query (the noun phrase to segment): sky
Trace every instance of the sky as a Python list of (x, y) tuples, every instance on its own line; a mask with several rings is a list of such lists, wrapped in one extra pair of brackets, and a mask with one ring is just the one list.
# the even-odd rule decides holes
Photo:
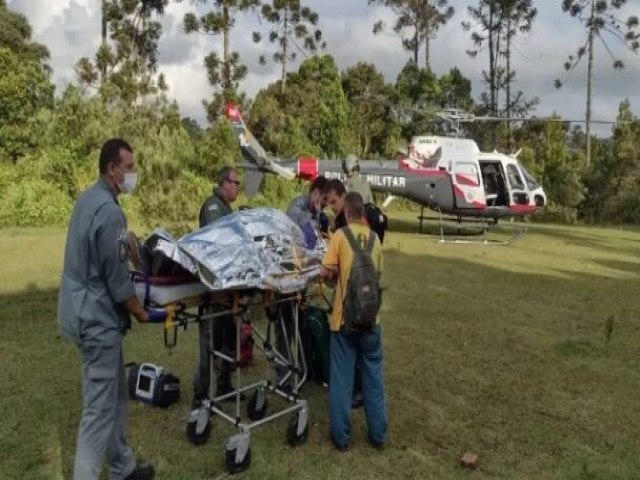
[[(563, 63), (585, 42), (585, 33), (579, 22), (561, 11), (561, 0), (537, 0), (538, 17), (531, 32), (517, 38), (512, 64), (516, 72), (514, 90), (522, 90), (528, 97), (539, 97), (540, 102), (533, 114), (539, 117), (557, 113), (565, 119), (585, 119), (586, 83), (586, 59), (572, 74), (562, 89), (555, 89), (554, 80), (565, 77)], [(411, 54), (403, 49), (399, 38), (388, 34), (374, 35), (371, 28), (378, 19), (393, 25), (394, 15), (388, 8), (368, 6), (366, 0), (303, 0), (303, 4), (319, 13), (319, 25), (327, 44), (326, 52), (334, 57), (341, 71), (361, 61), (373, 62), (389, 82), (393, 82)], [(84, 56), (92, 58), (100, 42), (100, 0), (8, 0), (8, 8), (25, 14), (33, 28), (33, 38), (50, 49), (54, 80), (60, 92), (66, 85), (77, 82), (73, 68), (78, 59)], [(202, 59), (211, 51), (222, 52), (221, 37), (183, 33), (183, 17), (186, 12), (202, 12), (203, 8), (191, 0), (171, 1), (162, 19), (163, 33), (159, 47), (159, 70), (165, 74), (169, 88), (168, 97), (177, 99), (183, 116), (189, 116), (204, 124), (205, 116), (202, 99), (209, 98), (213, 90), (208, 84)], [(601, 42), (596, 44), (592, 111), (594, 119), (615, 120), (620, 102), (628, 98), (635, 115), (640, 114), (640, 90), (637, 86), (640, 75), (640, 58), (610, 37), (608, 43), (615, 55), (624, 61), (626, 68), (615, 72), (611, 67), (613, 61)], [(431, 61), (433, 70), (440, 76), (456, 65), (472, 82), (473, 96), (477, 101), (483, 89), (482, 72), (488, 62), (487, 53), (483, 52), (474, 60), (465, 53), (472, 45), (469, 34), (461, 29), (461, 22), (469, 20), (466, 7), (477, 0), (449, 0), (456, 10), (454, 17), (441, 29), (431, 44)], [(230, 44), (250, 70), (240, 88), (251, 97), (279, 78), (279, 68), (271, 63), (261, 67), (258, 61), (259, 55), (272, 53), (268, 45), (254, 44), (250, 34), (255, 30), (266, 30), (265, 21), (261, 23), (257, 13), (247, 13), (237, 21)], [(640, 15), (640, 0), (629, 0), (618, 15), (625, 18), (631, 14)], [(593, 126), (597, 136), (608, 136), (611, 126)]]

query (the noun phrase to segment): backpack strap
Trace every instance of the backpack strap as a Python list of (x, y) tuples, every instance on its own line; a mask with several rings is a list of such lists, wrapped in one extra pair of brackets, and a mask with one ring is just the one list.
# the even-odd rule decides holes
[(363, 253), (365, 250), (371, 256), (375, 240), (375, 233), (371, 230), (370, 230), (366, 248), (363, 250), (361, 249), (352, 232), (350, 228), (347, 226), (341, 229), (345, 235), (354, 253), (354, 256)]
[[(353, 253), (354, 257), (359, 257), (362, 255), (362, 251), (359, 246), (351, 230), (348, 225), (340, 229), (343, 233), (349, 243)], [(346, 297), (346, 286), (342, 282), (343, 278), (339, 278), (340, 285), (341, 289), (341, 293), (343, 297), (342, 300), (343, 308)], [(344, 280), (347, 281), (347, 279)]]
[(347, 239), (354, 254), (354, 256), (361, 252), (362, 251), (351, 230), (348, 226), (345, 226), (342, 230), (346, 238)]
[(366, 249), (367, 252), (371, 257), (375, 241), (375, 235), (374, 231), (370, 229), (368, 241)]

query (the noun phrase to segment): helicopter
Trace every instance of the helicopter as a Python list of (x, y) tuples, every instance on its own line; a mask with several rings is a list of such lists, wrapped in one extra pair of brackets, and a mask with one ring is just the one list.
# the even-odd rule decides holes
[[(520, 217), (531, 214), (546, 204), (547, 200), (543, 188), (518, 160), (516, 155), (507, 155), (496, 151), (489, 153), (481, 152), (473, 139), (432, 136), (415, 136), (411, 140), (407, 151), (398, 151), (395, 160), (362, 160), (359, 165), (359, 174), (367, 180), (374, 192), (381, 192), (387, 195), (382, 207), (386, 207), (393, 198), (402, 197), (413, 201), (423, 207), (419, 217), (421, 231), (425, 207), (437, 211), (442, 219), (442, 214), (455, 216), (460, 224), (462, 217), (474, 217), (481, 220), (486, 234), (485, 221), (492, 220), (495, 225), (500, 218)], [(264, 173), (273, 173), (288, 179), (301, 179), (311, 181), (321, 175), (327, 178), (346, 179), (341, 160), (321, 160), (311, 157), (302, 157), (295, 159), (281, 159), (270, 156), (247, 128), (240, 111), (235, 104), (230, 103), (225, 106), (225, 115), (236, 133), (245, 162), (246, 178), (246, 191), (249, 196), (258, 191)]]

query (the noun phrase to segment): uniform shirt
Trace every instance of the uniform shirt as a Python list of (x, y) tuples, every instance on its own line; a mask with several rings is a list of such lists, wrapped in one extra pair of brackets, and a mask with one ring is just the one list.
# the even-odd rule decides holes
[(223, 199), (219, 191), (215, 190), (213, 194), (205, 200), (200, 210), (199, 217), (199, 226), (201, 228), (213, 222), (226, 215), (233, 213), (231, 206)]
[(129, 276), (128, 259), (127, 222), (114, 194), (104, 180), (100, 179), (80, 196), (74, 207), (67, 234), (63, 271), (59, 293), (58, 316), (59, 325), (63, 335), (79, 345), (111, 345), (119, 343), (130, 322), (129, 315), (122, 304), (136, 295), (134, 286)]
[(305, 223), (310, 223), (316, 226), (319, 218), (319, 213), (311, 209), (309, 197), (308, 195), (301, 195), (292, 200), (289, 205), (286, 213), (296, 224), (302, 228)]
[(374, 203), (371, 187), (367, 180), (363, 177), (358, 174), (353, 174), (355, 175), (348, 176), (344, 182), (345, 188), (347, 192), (356, 192), (360, 194), (363, 200), (363, 204), (370, 203)]
[[(344, 322), (342, 316), (342, 307), (346, 288), (354, 256), (351, 246), (342, 229), (338, 229), (332, 237), (327, 251), (323, 260), (323, 266), (328, 268), (337, 267), (339, 273), (336, 285), (333, 306), (333, 312), (330, 321), (330, 331), (339, 331)], [(346, 228), (350, 228), (355, 238), (360, 244), (361, 249), (365, 249), (367, 245), (369, 234), (373, 232), (363, 222), (353, 221)], [(378, 237), (374, 234), (374, 242), (371, 255), (374, 265), (379, 275), (381, 275), (383, 266), (381, 246)]]
[(287, 216), (293, 220), (300, 228), (304, 234), (306, 243), (309, 248), (314, 248), (317, 238), (316, 230), (319, 230), (319, 212), (315, 212), (310, 206), (309, 195), (302, 195), (293, 199), (290, 203), (287, 210)]

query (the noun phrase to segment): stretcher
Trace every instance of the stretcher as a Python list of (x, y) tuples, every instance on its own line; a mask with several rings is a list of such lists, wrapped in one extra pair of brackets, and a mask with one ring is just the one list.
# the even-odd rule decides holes
[[(299, 391), (307, 377), (307, 367), (301, 341), (299, 322), (299, 307), (308, 299), (302, 290), (286, 294), (253, 288), (212, 291), (194, 277), (178, 278), (153, 277), (135, 275), (136, 294), (146, 308), (162, 308), (167, 310), (167, 317), (164, 323), (164, 340), (166, 348), (175, 348), (178, 343), (178, 330), (187, 330), (188, 325), (200, 322), (210, 322), (208, 345), (210, 374), (209, 397), (193, 408), (186, 417), (186, 434), (193, 445), (203, 445), (209, 440), (212, 428), (212, 419), (216, 416), (229, 422), (236, 428), (236, 432), (224, 442), (224, 459), (227, 470), (233, 474), (247, 469), (251, 462), (250, 436), (252, 429), (283, 416), (290, 416), (286, 434), (287, 442), (294, 447), (306, 442), (308, 435), (308, 406), (306, 401), (299, 396)], [(264, 377), (242, 386), (242, 372), (240, 366), (240, 340), (242, 323), (251, 323), (250, 311), (257, 309), (267, 309), (286, 304), (292, 308), (292, 333), (288, 333), (281, 308), (276, 308), (277, 315), (267, 315), (266, 326), (262, 332), (253, 325), (256, 347), (263, 352), (267, 361), (267, 370)], [(236, 318), (236, 338), (235, 359), (215, 348), (213, 323), (218, 318), (231, 314)], [(220, 396), (215, 396), (215, 387), (220, 361), (225, 361), (235, 366), (235, 390)], [(291, 338), (291, 346), (286, 342), (287, 347), (285, 352), (278, 351), (271, 339), (275, 328), (280, 328), (286, 338)], [(275, 395), (284, 400), (287, 406), (267, 415), (268, 395)], [(241, 414), (241, 394), (252, 392), (246, 404), (246, 417)], [(232, 413), (224, 411), (222, 402), (231, 397), (235, 399)], [(280, 379), (275, 377), (276, 366), (287, 371)], [(224, 310), (212, 311), (211, 305), (225, 305)]]

